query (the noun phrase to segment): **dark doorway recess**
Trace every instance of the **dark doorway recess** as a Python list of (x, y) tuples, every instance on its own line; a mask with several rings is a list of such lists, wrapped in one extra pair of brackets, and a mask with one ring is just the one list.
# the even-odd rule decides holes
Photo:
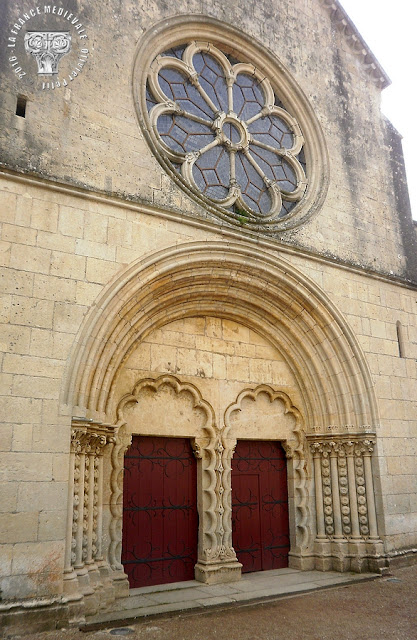
[(130, 447), (125, 457), (123, 515), (122, 560), (131, 588), (147, 586), (194, 579), (194, 567), (197, 557), (198, 520), (196, 486), (197, 482), (196, 463), (189, 440), (180, 438), (150, 437), (134, 436)]
[(232, 465), (233, 545), (238, 558), (243, 566), (242, 572), (249, 572), (288, 567), (289, 537), (288, 501), (286, 459), (284, 451), (279, 442), (239, 440), (231, 463)]

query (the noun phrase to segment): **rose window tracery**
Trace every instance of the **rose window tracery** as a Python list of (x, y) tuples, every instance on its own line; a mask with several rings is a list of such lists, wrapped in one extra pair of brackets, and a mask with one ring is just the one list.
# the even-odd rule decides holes
[(193, 43), (168, 50), (156, 57), (151, 65), (147, 80), (146, 101), (152, 134), (159, 150), (189, 187), (211, 203), (241, 221), (266, 223), (285, 218), (303, 198), (307, 188), (306, 166), (303, 151), (304, 139), (298, 122), (283, 106), (277, 97), (268, 78), (251, 63), (241, 62), (227, 55), (211, 44), (202, 42)]

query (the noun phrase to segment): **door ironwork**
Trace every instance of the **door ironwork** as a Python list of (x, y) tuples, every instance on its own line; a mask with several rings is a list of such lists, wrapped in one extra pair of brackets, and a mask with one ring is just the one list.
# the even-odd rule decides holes
[(239, 440), (237, 444), (232, 463), (232, 507), (233, 545), (238, 558), (243, 565), (242, 572), (248, 572), (288, 567), (289, 537), (288, 501), (286, 460), (284, 451), (279, 442)]
[(189, 439), (176, 438), (133, 436), (132, 444), (125, 457), (123, 517), (122, 560), (131, 588), (194, 579), (194, 566), (197, 560), (197, 546), (198, 524), (196, 487), (197, 483), (196, 463)]

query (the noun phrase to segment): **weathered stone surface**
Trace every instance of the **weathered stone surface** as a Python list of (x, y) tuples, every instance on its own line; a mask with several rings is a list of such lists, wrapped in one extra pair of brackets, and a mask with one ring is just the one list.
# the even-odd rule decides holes
[[(25, 631), (25, 606), (37, 598), (53, 598), (29, 619), (34, 631), (80, 619), (104, 606), (110, 613), (113, 600), (129, 588), (120, 561), (123, 452), (132, 433), (190, 437), (194, 442), (205, 486), (208, 456), (217, 460), (217, 472), (226, 476), (232, 462), (221, 457), (220, 437), (231, 455), (235, 438), (278, 439), (286, 444), (293, 546), (289, 561), (297, 567), (362, 571), (412, 559), (417, 545), (417, 412), (416, 233), (410, 216), (399, 138), (380, 113), (380, 92), (387, 79), (359, 41), (337, 4), (327, 0), (202, 2), (183, 0), (174, 7), (161, 0), (144, 3), (110, 1), (106, 4), (72, 2), (71, 7), (88, 30), (89, 62), (68, 87), (42, 91), (36, 88), (36, 60), (19, 51), (30, 72), (19, 80), (3, 51), (0, 75), (4, 98), (0, 106), (1, 194), (1, 310), (0, 542), (2, 598), (15, 603), (4, 628)], [(304, 224), (284, 233), (252, 232), (244, 223), (222, 221), (163, 169), (138, 122), (132, 92), (132, 70), (136, 50), (161, 20), (166, 27), (174, 13), (183, 25), (195, 24), (194, 40), (211, 27), (230, 38), (230, 49), (249, 38), (268, 64), (284, 65), (320, 123), (327, 153), (324, 178), (329, 180), (327, 195), (319, 210)], [(197, 576), (211, 583), (240, 577), (240, 568), (232, 552), (231, 519), (218, 489), (229, 490), (228, 480), (216, 475), (219, 484), (209, 496), (227, 511), (215, 534), (226, 541), (212, 565), (199, 562)], [(33, 7), (30, 1), (6, 3), (2, 28), (6, 39), (19, 16)], [(348, 500), (339, 504), (350, 523), (336, 536), (337, 479), (350, 480)], [(207, 523), (221, 513), (207, 506), (201, 494), (200, 554), (207, 549)], [(310, 121), (305, 129), (307, 162), (313, 167), (319, 149), (308, 143)], [(15, 115), (17, 94), (27, 96), (26, 118)], [(366, 511), (358, 511), (358, 540), (348, 531), (366, 494)], [(282, 86), (283, 95), (297, 111), (297, 90)], [(349, 437), (355, 443), (357, 464), (350, 467)], [(332, 486), (331, 505), (324, 502), (319, 489)], [(53, 599), (65, 591), (74, 607)], [(322, 532), (321, 516), (333, 519)], [(303, 530), (302, 552), (298, 544), (299, 527)]]

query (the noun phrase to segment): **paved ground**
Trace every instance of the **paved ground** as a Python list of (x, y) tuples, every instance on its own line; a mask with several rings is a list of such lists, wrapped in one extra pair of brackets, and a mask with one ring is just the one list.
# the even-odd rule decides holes
[(280, 569), (244, 574), (240, 580), (232, 583), (212, 585), (204, 584), (195, 580), (156, 586), (131, 589), (128, 597), (117, 600), (110, 614), (100, 614), (89, 623), (106, 623), (114, 619), (123, 620), (159, 614), (231, 604), (306, 592), (332, 586), (338, 586), (364, 580), (375, 579), (376, 574), (364, 574), (310, 571), (302, 571), (291, 568)]
[(21, 636), (25, 640), (110, 640), (124, 637), (133, 640), (332, 640), (417, 640), (417, 566), (394, 570), (393, 575), (366, 582), (353, 582), (344, 586), (339, 586), (295, 596), (276, 597), (255, 603), (239, 602), (224, 604), (212, 609), (196, 609), (132, 621), (126, 626), (112, 624), (104, 629), (86, 632), (75, 630), (64, 630)]

